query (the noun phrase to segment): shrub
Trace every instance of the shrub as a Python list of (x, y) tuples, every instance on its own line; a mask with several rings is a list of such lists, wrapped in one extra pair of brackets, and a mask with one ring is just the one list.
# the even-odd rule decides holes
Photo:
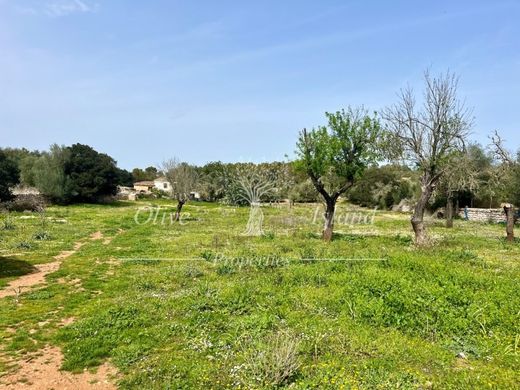
[(280, 331), (266, 338), (266, 341), (249, 353), (247, 358), (245, 383), (257, 383), (263, 386), (273, 386), (275, 387), (289, 384), (296, 374), (300, 366), (298, 351), (301, 342), (296, 337), (289, 333), (284, 331)]
[(45, 202), (42, 196), (38, 195), (30, 194), (25, 195), (19, 195), (15, 197), (11, 202), (6, 203), (5, 208), (10, 211), (14, 211), (21, 212), (25, 211), (38, 212), (43, 211), (45, 207)]

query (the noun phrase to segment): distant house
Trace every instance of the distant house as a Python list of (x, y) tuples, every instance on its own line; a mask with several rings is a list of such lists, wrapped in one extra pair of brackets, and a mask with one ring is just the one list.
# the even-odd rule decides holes
[(152, 181), (141, 181), (134, 183), (133, 189), (138, 193), (150, 193), (154, 189), (162, 191), (171, 194), (172, 190), (172, 186), (170, 182), (164, 177), (159, 177)]
[(159, 177), (153, 181), (154, 187), (157, 189), (165, 192), (171, 194), (171, 193), (173, 189), (171, 184), (166, 177)]
[(154, 188), (155, 186), (154, 181), (138, 181), (140, 182), (135, 182), (133, 186), (134, 190), (138, 193), (150, 193), (153, 187)]
[[(166, 177), (159, 177), (152, 181), (142, 181), (134, 183), (133, 190), (138, 194), (150, 194), (153, 189), (162, 191), (170, 195), (173, 193), (173, 187)], [(191, 191), (189, 195), (190, 200), (194, 200), (198, 201), (201, 200), (201, 195), (195, 191)]]

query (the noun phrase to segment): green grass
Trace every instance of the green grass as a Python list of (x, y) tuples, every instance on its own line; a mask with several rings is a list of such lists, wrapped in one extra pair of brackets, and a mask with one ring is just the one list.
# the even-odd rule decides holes
[[(18, 356), (50, 344), (60, 345), (66, 357), (62, 368), (77, 372), (109, 360), (121, 371), (120, 388), (272, 388), (277, 386), (301, 389), (324, 388), (514, 388), (520, 381), (520, 246), (506, 244), (502, 226), (456, 221), (454, 229), (445, 229), (440, 221), (430, 222), (429, 231), (435, 245), (422, 249), (414, 248), (407, 214), (376, 212), (373, 225), (337, 225), (335, 239), (328, 245), (319, 239), (320, 221), (312, 222), (315, 206), (301, 204), (292, 208), (264, 208), (264, 237), (243, 237), (249, 209), (192, 202), (185, 207), (184, 224), (161, 225), (161, 213), (154, 224), (135, 223), (136, 210), (150, 202), (119, 202), (118, 207), (85, 205), (49, 208), (45, 216), (13, 213), (0, 231), (0, 288), (17, 276), (31, 271), (32, 265), (51, 261), (62, 250), (71, 250), (75, 242), (83, 241), (86, 245), (64, 261), (59, 271), (48, 276), (47, 286), (21, 295), (17, 301), (11, 297), (0, 299), (0, 346), (7, 355)], [(87, 239), (98, 230), (112, 241)], [(152, 201), (169, 212), (174, 206), (168, 201)], [(75, 317), (75, 323), (60, 328), (62, 318)], [(468, 357), (464, 361), (455, 356), (462, 351)]]

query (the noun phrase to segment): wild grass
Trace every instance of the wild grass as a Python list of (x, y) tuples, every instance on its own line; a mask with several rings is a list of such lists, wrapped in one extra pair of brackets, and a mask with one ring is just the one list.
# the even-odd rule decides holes
[[(454, 229), (445, 229), (441, 221), (431, 221), (428, 229), (436, 245), (420, 249), (414, 247), (407, 214), (376, 212), (373, 224), (337, 224), (333, 243), (327, 244), (319, 240), (320, 221), (313, 222), (316, 205), (297, 205), (291, 208), (264, 207), (264, 237), (243, 236), (248, 217), (248, 208), (189, 202), (184, 223), (161, 224), (161, 213), (155, 223), (137, 224), (134, 217), (139, 207), (160, 205), (168, 213), (172, 205), (167, 201), (119, 202), (118, 207), (85, 205), (48, 208), (42, 228), (42, 216), (13, 213), (8, 216), (15, 229), (0, 230), (0, 265), (8, 261), (8, 272), (0, 273), (0, 287), (37, 264), (53, 261), (53, 257), (81, 240), (84, 244), (76, 253), (63, 261), (60, 270), (48, 276), (48, 285), (21, 294), (17, 303), (13, 297), (0, 299), (0, 347), (14, 358), (49, 343), (59, 345), (65, 353), (64, 370), (79, 371), (109, 360), (121, 371), (120, 388), (297, 388), (514, 388), (520, 381), (520, 246), (503, 241), (503, 226), (456, 221)], [(75, 322), (65, 327), (59, 325), (63, 318), (75, 317)], [(99, 230), (104, 239), (92, 240), (88, 237)], [(347, 213), (350, 206), (342, 204), (340, 212)], [(456, 358), (462, 351), (467, 359)]]

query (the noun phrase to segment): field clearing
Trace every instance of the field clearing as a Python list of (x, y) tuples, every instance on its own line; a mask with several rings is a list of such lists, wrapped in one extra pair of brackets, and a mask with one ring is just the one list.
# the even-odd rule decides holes
[[(408, 214), (364, 210), (341, 204), (336, 215), (349, 217), (358, 212), (374, 223), (336, 224), (334, 240), (328, 244), (320, 241), (321, 219), (315, 218), (317, 205), (263, 207), (265, 236), (253, 237), (243, 236), (250, 208), (206, 203), (187, 203), (181, 223), (170, 224), (169, 215), (176, 206), (169, 201), (157, 200), (100, 205), (52, 206), (43, 215), (15, 213), (0, 216), (0, 288), (7, 289), (13, 280), (33, 272), (35, 265), (60, 261), (58, 270), (47, 275), (45, 284), (20, 289), (0, 300), (0, 384), (15, 373), (19, 363), (47, 348), (62, 348), (62, 369), (76, 373), (108, 364), (118, 373), (105, 379), (123, 388), (269, 388), (285, 386), (296, 389), (327, 388), (515, 388), (520, 381), (520, 245), (505, 243), (503, 226), (455, 220), (455, 227), (448, 231), (440, 220), (429, 221), (429, 231), (435, 245), (421, 249), (414, 248)], [(31, 377), (17, 378), (31, 384)]]

